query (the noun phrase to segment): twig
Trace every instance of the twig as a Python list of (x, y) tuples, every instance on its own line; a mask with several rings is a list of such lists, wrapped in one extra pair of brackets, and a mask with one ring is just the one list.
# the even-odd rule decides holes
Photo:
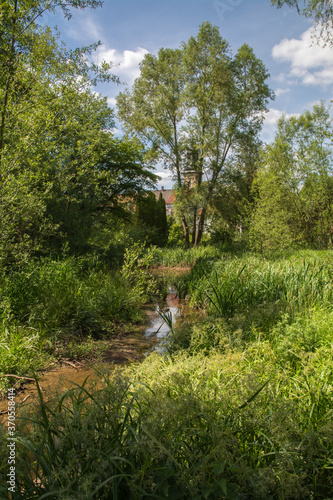
[(0, 375), (0, 378), (7, 377), (13, 377), (19, 379), (27, 380), (31, 381), (35, 381), (35, 379), (33, 378), (19, 376), (12, 374), (2, 374), (4, 375)]
[(61, 360), (62, 362), (71, 366), (77, 370), (78, 370), (77, 366), (76, 366), (72, 363), (68, 361), (64, 360)]
[(84, 364), (80, 362), (77, 360), (76, 359), (76, 363), (80, 366), (84, 366)]

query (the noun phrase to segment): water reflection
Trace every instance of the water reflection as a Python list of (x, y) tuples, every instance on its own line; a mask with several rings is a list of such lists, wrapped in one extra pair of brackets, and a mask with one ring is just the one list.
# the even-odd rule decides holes
[(164, 339), (170, 331), (170, 329), (166, 322), (162, 318), (158, 312), (167, 312), (171, 314), (173, 326), (181, 315), (181, 306), (180, 301), (178, 297), (178, 293), (176, 289), (170, 287), (167, 295), (166, 300), (163, 305), (159, 304), (152, 310), (148, 311), (147, 314), (149, 318), (149, 324), (146, 328), (144, 333), (146, 337), (150, 337), (154, 336), (158, 339)]

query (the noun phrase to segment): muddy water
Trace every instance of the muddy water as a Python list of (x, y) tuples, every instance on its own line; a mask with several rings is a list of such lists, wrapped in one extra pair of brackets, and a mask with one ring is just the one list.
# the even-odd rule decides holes
[[(103, 360), (103, 365), (110, 368), (143, 359), (155, 349), (163, 351), (163, 341), (167, 336), (169, 332), (169, 327), (160, 316), (159, 311), (171, 313), (173, 325), (177, 326), (186, 322), (194, 322), (198, 317), (198, 312), (192, 310), (184, 300), (178, 299), (177, 291), (171, 287), (166, 300), (157, 304), (153, 304), (146, 306), (145, 310), (147, 317), (147, 325), (143, 332), (128, 334), (118, 337), (111, 348), (104, 353)], [(86, 379), (93, 380), (100, 377), (93, 366), (69, 366), (64, 364), (50, 371), (39, 374), (39, 384), (43, 393), (51, 393), (58, 389), (64, 389), (72, 387), (76, 384), (81, 385)], [(16, 401), (19, 405), (28, 403), (38, 393), (34, 382), (28, 382), (16, 396)], [(0, 415), (6, 410), (6, 400), (0, 402)]]
[(163, 350), (163, 342), (167, 337), (170, 331), (169, 326), (164, 321), (158, 312), (171, 314), (173, 328), (176, 327), (189, 323), (190, 324), (202, 317), (203, 313), (193, 309), (189, 305), (185, 300), (178, 298), (178, 294), (176, 289), (170, 287), (168, 295), (165, 302), (155, 306), (153, 310), (147, 311), (147, 315), (150, 320), (150, 324), (146, 328), (144, 333), (146, 338), (155, 338), (157, 342), (155, 348), (160, 351)]

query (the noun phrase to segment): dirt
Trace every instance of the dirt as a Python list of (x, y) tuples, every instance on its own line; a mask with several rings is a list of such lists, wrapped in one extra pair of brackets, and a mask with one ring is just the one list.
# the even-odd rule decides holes
[[(109, 369), (137, 361), (142, 361), (153, 350), (158, 347), (158, 343), (166, 336), (169, 330), (158, 313), (159, 308), (171, 312), (174, 324), (181, 322), (192, 316), (193, 312), (185, 302), (179, 299), (175, 290), (171, 289), (166, 301), (158, 306), (152, 304), (145, 307), (145, 311), (148, 319), (146, 327), (134, 328), (132, 332), (120, 333), (107, 341), (98, 341), (104, 343), (104, 349), (98, 361)], [(53, 391), (57, 388), (68, 388), (74, 384), (81, 385), (88, 376), (91, 380), (99, 376), (94, 369), (97, 360), (76, 361), (63, 358), (48, 370), (38, 372), (38, 382), (43, 393)], [(23, 381), (13, 378), (11, 380), (15, 389), (15, 399), (18, 411), (21, 406), (29, 403), (37, 393), (35, 381), (27, 380)], [(8, 402), (5, 394), (0, 401), (0, 417), (5, 418), (8, 408)]]

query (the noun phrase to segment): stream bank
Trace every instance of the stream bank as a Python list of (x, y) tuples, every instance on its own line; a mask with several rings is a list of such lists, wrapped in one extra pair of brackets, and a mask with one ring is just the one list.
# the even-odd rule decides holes
[[(146, 325), (135, 329), (129, 333), (121, 333), (108, 341), (96, 341), (105, 343), (105, 347), (98, 361), (87, 361), (83, 363), (76, 361), (60, 360), (59, 365), (38, 373), (38, 383), (43, 393), (51, 393), (59, 389), (68, 388), (75, 384), (81, 385), (88, 376), (90, 380), (98, 377), (96, 370), (99, 366), (109, 369), (130, 363), (142, 361), (147, 356), (156, 349), (161, 352), (163, 348), (163, 342), (167, 337), (170, 329), (160, 316), (160, 312), (168, 312), (172, 318), (172, 324), (177, 326), (187, 321), (193, 321), (193, 315), (197, 316), (198, 312), (191, 309), (186, 301), (178, 298), (178, 291), (170, 285), (166, 299), (154, 304), (148, 304), (143, 307), (147, 320)], [(17, 390), (16, 401), (18, 405), (23, 404), (37, 394), (36, 383), (27, 379)], [(0, 402), (0, 415), (6, 414), (7, 400), (3, 398)]]

